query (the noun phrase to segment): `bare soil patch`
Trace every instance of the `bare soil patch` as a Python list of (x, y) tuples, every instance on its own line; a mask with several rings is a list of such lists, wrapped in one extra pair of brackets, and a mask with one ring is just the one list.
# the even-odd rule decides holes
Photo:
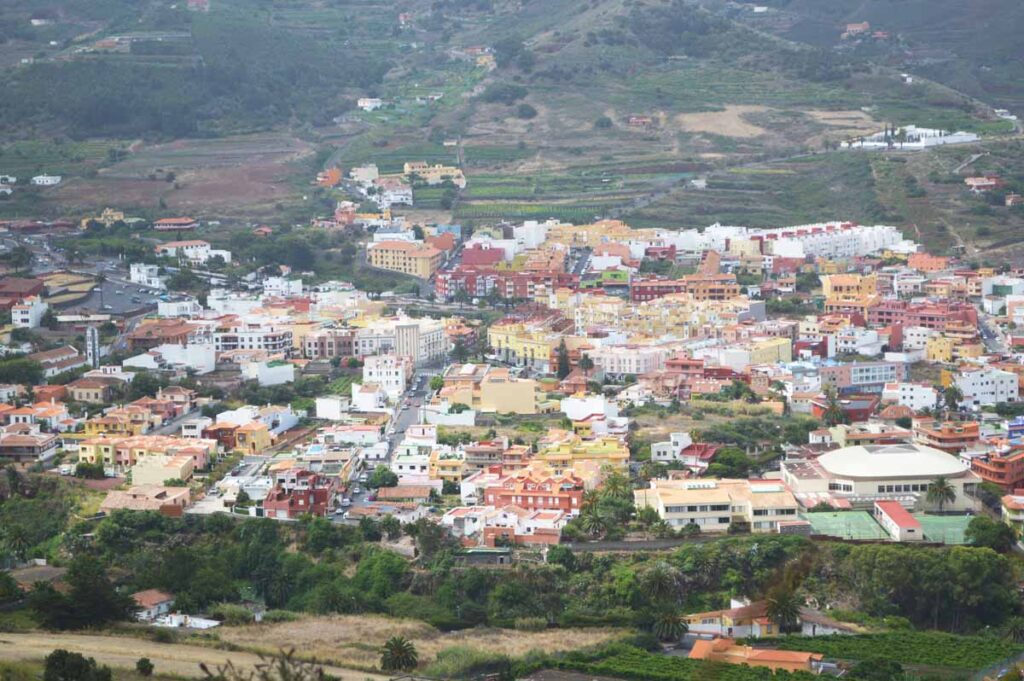
[[(178, 675), (189, 678), (205, 677), (199, 666), (201, 662), (212, 668), (230, 661), (237, 667), (252, 668), (261, 661), (255, 653), (233, 652), (186, 644), (164, 644), (130, 638), (112, 636), (45, 633), (0, 633), (0, 660), (40, 660), (54, 650), (59, 648), (93, 657), (101, 664), (122, 668), (134, 669), (136, 661), (141, 657), (147, 657), (153, 662), (158, 673)], [(328, 666), (324, 671), (344, 681), (384, 680), (390, 677)], [(296, 645), (297, 652), (306, 653), (300, 646)], [(279, 648), (268, 648), (268, 652), (277, 652)], [(282, 647), (289, 643), (283, 640)]]
[(581, 629), (556, 629), (539, 632), (530, 632), (482, 628), (445, 633), (419, 621), (371, 615), (349, 616), (334, 616), (305, 618), (297, 621), (277, 624), (222, 628), (219, 633), (221, 639), (255, 651), (260, 650), (271, 651), (285, 645), (295, 645), (298, 650), (330, 663), (353, 667), (370, 668), (379, 663), (379, 647), (391, 636), (403, 636), (414, 643), (422, 661), (431, 662), (439, 651), (452, 646), (464, 646), (516, 656), (538, 649), (548, 652), (564, 651), (602, 643), (625, 634), (624, 630), (609, 628)]
[(708, 133), (731, 137), (744, 138), (751, 138), (760, 136), (768, 132), (763, 128), (753, 124), (744, 119), (745, 114), (766, 112), (768, 108), (763, 106), (751, 105), (728, 105), (721, 111), (677, 114), (674, 119), (675, 124), (681, 131), (699, 133)]

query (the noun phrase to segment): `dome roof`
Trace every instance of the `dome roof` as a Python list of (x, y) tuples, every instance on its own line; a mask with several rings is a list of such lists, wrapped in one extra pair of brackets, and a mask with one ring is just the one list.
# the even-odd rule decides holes
[(856, 479), (903, 478), (934, 478), (939, 476), (956, 477), (968, 471), (969, 467), (957, 457), (930, 447), (914, 444), (852, 446), (832, 451), (819, 457), (818, 462), (831, 476)]

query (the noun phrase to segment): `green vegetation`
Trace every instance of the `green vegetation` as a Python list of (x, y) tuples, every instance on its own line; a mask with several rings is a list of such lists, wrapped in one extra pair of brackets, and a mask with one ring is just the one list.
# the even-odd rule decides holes
[(860, 660), (872, 658), (881, 658), (905, 664), (913, 664), (964, 669), (979, 669), (1024, 652), (1024, 646), (995, 637), (959, 636), (939, 632), (923, 631), (895, 631), (878, 634), (852, 636), (838, 635), (811, 638), (798, 636), (784, 637), (775, 642), (779, 648), (821, 653), (830, 658)]

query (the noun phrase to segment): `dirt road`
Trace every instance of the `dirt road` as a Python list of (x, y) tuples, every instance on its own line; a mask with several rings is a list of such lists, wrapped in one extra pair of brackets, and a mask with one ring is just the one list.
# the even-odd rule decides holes
[[(158, 673), (167, 673), (190, 677), (204, 677), (199, 665), (202, 661), (212, 668), (231, 660), (236, 666), (249, 667), (259, 662), (258, 656), (250, 653), (224, 651), (200, 646), (180, 644), (163, 644), (131, 638), (95, 635), (0, 633), (0, 660), (40, 660), (53, 650), (60, 648), (94, 657), (100, 663), (114, 667), (133, 668), (140, 657), (147, 657), (153, 662)], [(324, 671), (344, 681), (385, 681), (390, 677), (329, 666), (325, 666)]]

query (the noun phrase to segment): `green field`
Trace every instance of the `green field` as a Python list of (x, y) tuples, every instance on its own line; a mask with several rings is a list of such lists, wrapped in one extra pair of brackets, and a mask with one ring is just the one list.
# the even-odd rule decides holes
[(997, 663), (1010, 657), (1024, 653), (1024, 647), (997, 637), (959, 636), (945, 633), (925, 631), (901, 631), (876, 634), (848, 636), (840, 635), (813, 638), (793, 636), (781, 639), (777, 642), (778, 648), (823, 653), (827, 658), (856, 660), (879, 658), (892, 660), (900, 663), (975, 670)]
[(125, 148), (120, 142), (108, 140), (94, 140), (77, 142), (60, 138), (48, 141), (43, 140), (15, 142), (3, 145), (0, 149), (0, 174), (9, 174), (26, 181), (33, 175), (42, 174), (74, 175), (107, 161), (110, 150), (117, 150)]
[(921, 524), (926, 541), (957, 545), (966, 544), (965, 531), (973, 516), (962, 515), (958, 516), (941, 516), (922, 513), (917, 513), (913, 515)]
[(840, 512), (817, 512), (801, 514), (801, 517), (811, 523), (813, 533), (845, 539), (863, 540), (872, 539), (889, 539), (888, 535), (867, 511), (842, 511)]

